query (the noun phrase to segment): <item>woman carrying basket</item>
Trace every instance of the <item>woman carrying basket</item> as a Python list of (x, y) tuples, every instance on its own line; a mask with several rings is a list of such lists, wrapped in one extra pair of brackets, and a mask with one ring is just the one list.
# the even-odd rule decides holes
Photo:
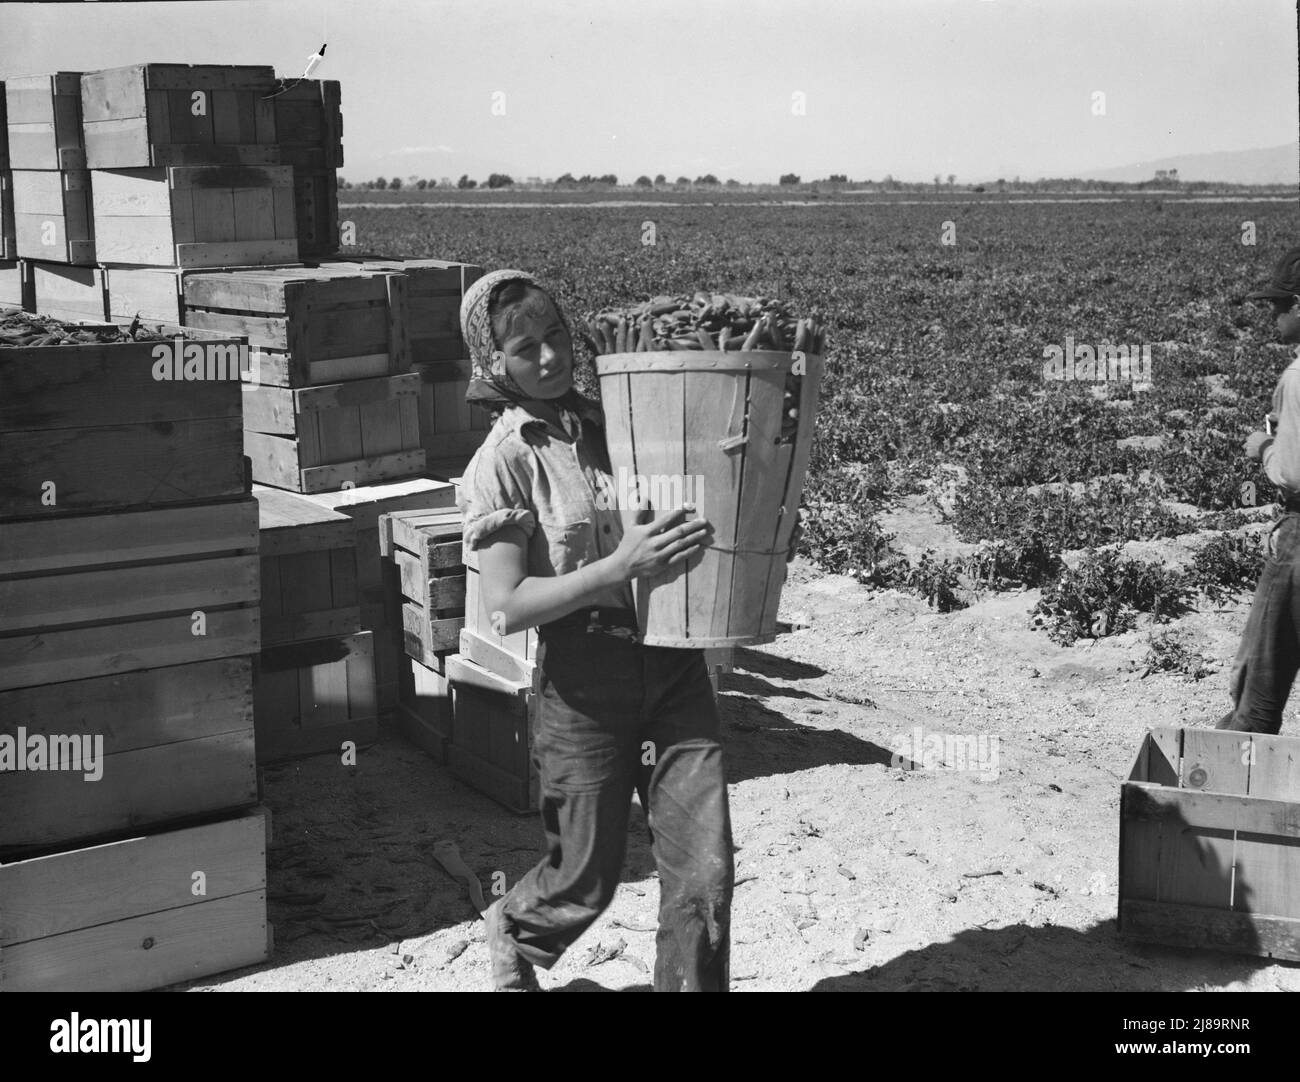
[(646, 810), (661, 887), (654, 986), (656, 991), (727, 991), (733, 875), (731, 832), (718, 715), (702, 650), (647, 646), (638, 641), (630, 581), (685, 562), (706, 543), (710, 525), (688, 505), (629, 528), (609, 497), (614, 490), (599, 405), (574, 389), (574, 344), (563, 315), (536, 278), (505, 269), (486, 275), (470, 287), (461, 306), (462, 329), (474, 368), (467, 400), (500, 413), (466, 470), (459, 495), (466, 546), (479, 552), (481, 592), (499, 634), (537, 626), (542, 677), (532, 740), (540, 777), (540, 807), (548, 854), (486, 912), (487, 938), (496, 990), (539, 990), (533, 967), (549, 969), (610, 903), (621, 877), (633, 790)]

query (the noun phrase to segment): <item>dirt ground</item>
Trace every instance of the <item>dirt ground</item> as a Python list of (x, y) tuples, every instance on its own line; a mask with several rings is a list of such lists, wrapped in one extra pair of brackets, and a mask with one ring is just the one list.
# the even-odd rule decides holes
[[(731, 967), (735, 991), (1300, 990), (1300, 965), (1204, 951), (1133, 945), (1115, 931), (1119, 786), (1148, 727), (1160, 724), (1212, 726), (1227, 706), (1226, 672), (1247, 614), (1249, 597), (1178, 621), (1219, 670), (1199, 683), (1169, 673), (1141, 677), (1148, 629), (1063, 649), (1027, 626), (1036, 591), (990, 594), (963, 611), (939, 615), (916, 597), (818, 574), (796, 560), (782, 600), (782, 620), (810, 624), (765, 647), (739, 650), (720, 699), (727, 744), (737, 868)], [(391, 730), (351, 768), (323, 755), (267, 770), (264, 794), (275, 824), (269, 854), (269, 909), (277, 946), (270, 963), (179, 986), (194, 990), (486, 990), (491, 985), (482, 925), (465, 890), (431, 859), (433, 844), (450, 839), (484, 886), (515, 881), (542, 853), (537, 817), (517, 817), (471, 790)], [(636, 813), (623, 883), (608, 911), (540, 982), (549, 991), (649, 990), (658, 891), (643, 818)], [(890, 760), (917, 728), (927, 734), (996, 736), (996, 771), (894, 768)], [(914, 499), (887, 518), (903, 545), (955, 547), (922, 501)], [(1298, 731), (1290, 710), (1283, 733)]]

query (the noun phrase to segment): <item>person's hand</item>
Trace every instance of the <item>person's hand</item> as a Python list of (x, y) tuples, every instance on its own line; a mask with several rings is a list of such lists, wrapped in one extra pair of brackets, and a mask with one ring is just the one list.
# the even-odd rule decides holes
[[(624, 581), (661, 573), (667, 568), (687, 560), (700, 549), (712, 527), (705, 518), (687, 518), (694, 509), (694, 504), (687, 503), (680, 509), (667, 511), (644, 523), (626, 526), (622, 540), (612, 556)], [(650, 516), (648, 510), (638, 509), (637, 520)]]
[(1243, 445), (1244, 452), (1247, 458), (1255, 460), (1261, 459), (1264, 446), (1272, 441), (1273, 437), (1262, 431), (1254, 431), (1248, 436)]

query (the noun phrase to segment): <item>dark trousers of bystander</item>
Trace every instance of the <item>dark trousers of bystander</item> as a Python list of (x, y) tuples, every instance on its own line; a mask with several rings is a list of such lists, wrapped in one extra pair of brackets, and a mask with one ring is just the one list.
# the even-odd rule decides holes
[(1231, 692), (1235, 707), (1217, 723), (1219, 729), (1277, 735), (1281, 728), (1283, 712), (1300, 664), (1300, 514), (1289, 510), (1274, 526), (1267, 539), (1264, 564), (1232, 672)]
[(734, 872), (730, 819), (717, 712), (702, 650), (653, 647), (603, 632), (543, 629), (538, 659), (544, 674), (532, 741), (540, 776), (540, 809), (549, 854), (514, 885), (502, 908), (505, 927), (523, 958), (548, 970), (610, 903), (620, 879), (625, 856), (632, 793), (637, 791), (647, 812), (661, 888), (654, 986), (655, 991), (728, 991), (730, 909)]

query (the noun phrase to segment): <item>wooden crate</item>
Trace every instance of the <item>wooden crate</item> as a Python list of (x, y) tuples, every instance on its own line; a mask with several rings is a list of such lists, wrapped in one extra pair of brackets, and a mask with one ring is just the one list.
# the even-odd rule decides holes
[(12, 261), (0, 261), (0, 308), (16, 308), (34, 310), (34, 296), (31, 288), (31, 280), (25, 269), (26, 261), (16, 260)]
[[(484, 410), (471, 407), (465, 398), (469, 383), (469, 360), (457, 362), (433, 362), (414, 365), (421, 378), (420, 420), (422, 444), (428, 458), (437, 459), (471, 456), (483, 443), (493, 424)], [(464, 376), (450, 381), (445, 377), (453, 369)]]
[(6, 101), (9, 167), (22, 170), (85, 170), (86, 166), (81, 113), (80, 73), (60, 72), (52, 74), (15, 77), (7, 76), (3, 86)]
[(261, 571), (261, 624), (263, 645), (353, 634), (361, 630), (356, 565), (356, 530), (349, 517), (322, 507), (294, 493), (259, 487), (254, 491), (259, 507)]
[(97, 258), (91, 209), (91, 173), (86, 170), (21, 170), (12, 172), (15, 232), (17, 255), (34, 259), (84, 265), (93, 264)]
[(10, 166), (8, 143), (7, 110), (5, 83), (0, 80), (0, 170), (8, 170)]
[(418, 413), (419, 376), (408, 374), (301, 388), (292, 388), (252, 384), (245, 386), (244, 403), (245, 452), (251, 460), (253, 478), (260, 483), (301, 492), (316, 492), (341, 488), (344, 482), (359, 483), (413, 476), (424, 469), (424, 453), (419, 444)]
[(447, 659), (447, 674), (452, 696), (452, 739), (447, 749), (449, 767), (454, 775), (518, 814), (527, 814), (539, 810), (538, 778), (531, 754), (531, 728), (538, 697), (531, 688), (504, 680), (455, 654)]
[(399, 701), (396, 708), (396, 719), (400, 730), (407, 739), (442, 763), (446, 763), (448, 751), (453, 732), (450, 684), (445, 673), (428, 667), (413, 658), (405, 658), (403, 662), (399, 687)]
[[(182, 284), (191, 275), (204, 272), (200, 269), (119, 265), (103, 266), (109, 318), (115, 322), (128, 323), (137, 316), (146, 322), (158, 322), (184, 325), (186, 316)], [(253, 350), (254, 371), (260, 370), (263, 365), (258, 351)], [(302, 264), (289, 264), (300, 268)]]
[[(177, 344), (171, 338), (165, 343), (145, 341), (65, 346), (0, 348), (0, 462), (0, 520), (12, 517), (51, 517), (90, 511), (175, 504), (243, 495), (247, 490), (242, 445), (242, 394), (238, 380), (158, 380), (153, 377), (157, 347)], [(213, 359), (239, 351), (241, 340), (185, 330), (185, 347), (200, 347)]]
[(1129, 938), (1185, 947), (1198, 947), (1300, 961), (1300, 739), (1207, 729), (1161, 727), (1145, 736), (1127, 781), (1122, 784), (1119, 859), (1119, 932)]
[(98, 740), (98, 779), (88, 783), (85, 772), (43, 770), (6, 773), (0, 789), (0, 850), (60, 845), (255, 804), (258, 797), (254, 752), (252, 657), (244, 656), (69, 681), (0, 692), (0, 733), (14, 740), (16, 748), (34, 735), (49, 748), (56, 737)]
[(266, 385), (299, 387), (402, 374), (411, 370), (406, 324), (406, 282), (402, 276), (376, 271), (322, 272), (318, 269), (283, 268), (274, 270), (246, 270), (190, 275), (185, 280), (186, 325), (247, 335), (254, 350), (259, 382)]
[(13, 260), (18, 259), (16, 223), (13, 195), (13, 183), (12, 172), (4, 168), (0, 168), (0, 260)]
[(73, 321), (105, 322), (108, 314), (104, 272), (101, 268), (32, 261), (31, 269), (37, 314)]
[(361, 747), (377, 740), (378, 719), (371, 632), (361, 632), (350, 635), (279, 645), (262, 651), (254, 683), (257, 761), (268, 762), (327, 752), (340, 753), (344, 740)]
[(83, 74), (79, 83), (87, 168), (95, 170), (219, 164), (280, 165), (273, 94), (277, 82), (270, 66), (238, 66), (139, 64)]
[(446, 508), (431, 511), (397, 512), (382, 516), (379, 523), (381, 555), (392, 561), (401, 598), (404, 652), (435, 671), (442, 672), (442, 656), (457, 649), (459, 633), (464, 624), (465, 574), (462, 561), (461, 516), (458, 509)]
[(297, 259), (291, 168), (282, 166), (216, 165), (92, 171), (92, 201), (96, 249), (100, 263), (187, 267), (224, 267), (295, 263)]
[(336, 251), (339, 245), (339, 230), (337, 196), (337, 171), (343, 164), (341, 97), (338, 81), (303, 80), (273, 98), (283, 163), (293, 166), (299, 249), (303, 258), (316, 257)]
[(237, 501), (143, 511), (7, 523), (0, 530), (0, 689), (18, 688), (255, 653), (259, 650), (258, 611), (257, 503), (250, 498)]
[(270, 932), (266, 917), (266, 877), (267, 813), (260, 808), (234, 818), (0, 864), (0, 989), (7, 991), (123, 992), (147, 990), (265, 961), (270, 953)]
[(323, 271), (346, 274), (358, 271), (400, 273), (407, 281), (407, 325), (412, 363), (451, 362), (451, 368), (431, 369), (431, 379), (469, 379), (468, 362), (463, 360), (467, 353), (460, 328), (459, 310), (465, 291), (485, 272), (481, 266), (437, 259), (392, 258), (356, 255), (333, 260), (322, 260), (316, 265)]
[[(535, 662), (538, 642), (536, 627), (517, 630), (507, 635), (499, 635), (495, 629), (480, 587), (478, 553), (464, 546), (463, 555), (466, 571), (466, 593), (465, 628), (479, 640), (514, 659), (514, 664)], [(490, 666), (499, 671), (500, 665)], [(512, 670), (502, 674), (509, 676)]]

